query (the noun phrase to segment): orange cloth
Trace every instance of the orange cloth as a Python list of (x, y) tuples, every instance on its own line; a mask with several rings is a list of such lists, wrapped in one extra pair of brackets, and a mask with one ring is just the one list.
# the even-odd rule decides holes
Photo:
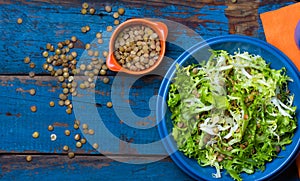
[(288, 56), (294, 63), (297, 67), (300, 72), (300, 51), (297, 46), (294, 37), (295, 29), (297, 24), (300, 19), (300, 3), (296, 3), (291, 5), (272, 11), (260, 14), (260, 17), (262, 21), (263, 26), (266, 38), (268, 42), (276, 47)]

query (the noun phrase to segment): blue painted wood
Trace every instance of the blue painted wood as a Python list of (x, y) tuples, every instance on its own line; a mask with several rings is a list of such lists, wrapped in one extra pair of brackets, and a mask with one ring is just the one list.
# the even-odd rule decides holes
[[(115, 12), (119, 7), (125, 7), (126, 14), (118, 19), (122, 22), (129, 18), (148, 17), (165, 19), (180, 23), (195, 31), (198, 35), (175, 28), (171, 28), (166, 56), (175, 60), (185, 49), (178, 45), (193, 45), (201, 37), (205, 39), (221, 35), (236, 33), (249, 35), (264, 39), (263, 28), (258, 17), (259, 13), (270, 11), (294, 2), (287, 0), (273, 1), (251, 2), (240, 0), (236, 4), (223, 0), (200, 0), (195, 3), (177, 0), (171, 2), (161, 1), (141, 1), (137, 0), (107, 1), (93, 1), (88, 3), (96, 9), (96, 15), (81, 15), (80, 10), (82, 1), (10, 1), (0, 2), (0, 76), (0, 133), (2, 140), (0, 148), (0, 179), (5, 180), (36, 180), (40, 179), (56, 180), (65, 179), (92, 180), (192, 180), (184, 173), (168, 158), (153, 163), (140, 165), (120, 163), (98, 155), (99, 153), (92, 148), (91, 143), (87, 143), (81, 148), (76, 148), (73, 136), (77, 133), (83, 135), (80, 130), (73, 130), (73, 124), (76, 115), (67, 115), (64, 108), (57, 105), (51, 109), (48, 104), (50, 100), (56, 101), (61, 89), (54, 78), (49, 76), (42, 68), (44, 60), (41, 55), (46, 43), (55, 44), (76, 35), (79, 39), (75, 49), (80, 57), (84, 53), (83, 48), (84, 44), (93, 41), (97, 31), (105, 32), (106, 26), (113, 23), (112, 13), (104, 12), (104, 5), (112, 5)], [(109, 84), (102, 84), (102, 75), (97, 83), (95, 100), (97, 104), (93, 105), (85, 102), (83, 109), (91, 105), (96, 107), (105, 125), (114, 135), (127, 143), (121, 143), (118, 151), (109, 153), (127, 160), (134, 157), (129, 154), (135, 154), (135, 159), (154, 159), (159, 156), (162, 150), (157, 149), (158, 155), (145, 155), (132, 151), (131, 144), (145, 144), (154, 142), (160, 139), (155, 127), (148, 129), (138, 129), (154, 123), (153, 117), (147, 117), (150, 112), (148, 104), (151, 97), (157, 93), (161, 80), (159, 76), (149, 76), (142, 78), (135, 83), (129, 93), (129, 99), (125, 100), (136, 115), (147, 118), (136, 121), (136, 129), (126, 125), (126, 120), (121, 120), (113, 109), (106, 108), (105, 103), (111, 100), (112, 83), (116, 78), (114, 72), (109, 72), (111, 80)], [(294, 164), (276, 180), (286, 179), (296, 180), (296, 169)], [(77, 154), (76, 158), (71, 160), (65, 155), (51, 155), (55, 154), (65, 154), (62, 150), (63, 145), (67, 145)], [(116, 104), (124, 102), (121, 95), (114, 104), (116, 111), (128, 111), (125, 104)], [(29, 56), (37, 66), (34, 70), (22, 62), (25, 56)], [(80, 33), (80, 28), (88, 24), (92, 30), (86, 34)], [(160, 68), (161, 73), (167, 70), (171, 61), (165, 61)], [(27, 164), (24, 154), (35, 154), (33, 161)], [(109, 33), (104, 35), (106, 41), (101, 48), (106, 50), (109, 37)], [(39, 75), (33, 79), (26, 75), (32, 70)], [(37, 91), (36, 96), (31, 96), (27, 91), (34, 87)], [(31, 134), (37, 130), (41, 136), (37, 139), (32, 139)], [(50, 133), (55, 133), (58, 139), (54, 142), (50, 141)], [(35, 114), (30, 111), (30, 105), (36, 105), (38, 110)], [(54, 124), (54, 131), (50, 132), (46, 129), (49, 124)], [(63, 133), (65, 129), (71, 130), (71, 136), (67, 137)], [(125, 84), (113, 85), (118, 89), (124, 89)], [(22, 24), (16, 24), (17, 17), (24, 19)], [(83, 96), (88, 97), (93, 92), (86, 92)], [(236, 28), (240, 24), (247, 27), (240, 29)], [(91, 115), (91, 119), (96, 116)]]

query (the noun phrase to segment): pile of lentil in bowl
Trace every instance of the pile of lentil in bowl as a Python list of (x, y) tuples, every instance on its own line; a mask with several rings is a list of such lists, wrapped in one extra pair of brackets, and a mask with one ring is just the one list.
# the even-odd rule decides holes
[(114, 55), (117, 61), (122, 67), (132, 71), (141, 71), (149, 68), (154, 65), (159, 58), (161, 50), (161, 43), (158, 34), (151, 28), (145, 25), (132, 25), (125, 28), (118, 34), (114, 44)]

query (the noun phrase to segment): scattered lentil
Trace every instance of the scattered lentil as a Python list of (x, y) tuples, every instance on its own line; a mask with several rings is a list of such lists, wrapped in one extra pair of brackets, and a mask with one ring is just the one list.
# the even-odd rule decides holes
[(29, 77), (33, 78), (35, 75), (35, 73), (31, 71), (30, 73), (29, 71)]
[(69, 114), (73, 113), (72, 112), (72, 110), (73, 109), (70, 108), (66, 109), (66, 113)]
[(76, 42), (77, 41), (77, 37), (76, 36), (72, 36), (71, 39), (72, 42)]
[(36, 90), (32, 88), (32, 89), (29, 90), (30, 95), (35, 95), (36, 94)]
[(108, 84), (110, 80), (108, 77), (104, 77), (103, 79), (103, 83)]
[(75, 127), (73, 128), (77, 130), (79, 127), (79, 125), (75, 123), (73, 127)]
[(57, 138), (56, 134), (51, 134), (50, 137), (51, 141), (55, 141)]
[(88, 129), (88, 125), (85, 123), (83, 124), (82, 125), (83, 130), (84, 129)]
[(115, 19), (119, 18), (119, 13), (118, 12), (114, 12), (113, 15), (113, 16)]
[(32, 160), (32, 156), (31, 155), (27, 155), (26, 157), (26, 161), (29, 162), (33, 161)]
[(30, 58), (29, 57), (25, 57), (24, 59), (24, 63), (28, 64), (29, 62), (30, 64)]
[(86, 27), (85, 26), (81, 28), (81, 32), (84, 33), (88, 32), (87, 31)]
[(82, 147), (82, 143), (78, 141), (77, 143), (76, 141), (76, 146), (77, 148), (81, 148)]
[(42, 54), (42, 56), (46, 58), (46, 56), (47, 58), (49, 54), (48, 51), (44, 51)]
[(30, 108), (32, 112), (36, 112), (37, 111), (37, 107), (35, 106), (31, 106)]
[(98, 44), (102, 44), (103, 43), (103, 39), (99, 39), (97, 40)]
[(89, 129), (88, 132), (88, 134), (93, 135), (95, 134), (93, 133), (95, 133), (93, 129)]
[(86, 31), (90, 31), (90, 26), (87, 25), (86, 27), (85, 25)]
[(79, 141), (83, 144), (87, 143), (86, 142), (86, 139), (84, 138), (83, 138)]
[(23, 21), (22, 18), (18, 18), (17, 21), (18, 24), (22, 24)]
[(36, 67), (35, 63), (31, 62), (29, 65), (30, 68), (35, 68)]
[(48, 125), (48, 131), (53, 131), (54, 129), (53, 125)]
[(75, 157), (75, 153), (73, 152), (68, 152), (68, 157), (71, 159)]
[(106, 106), (109, 108), (111, 108), (113, 106), (112, 102), (107, 102)]
[(87, 9), (83, 8), (82, 10), (81, 8), (81, 12), (84, 16), (87, 12)]
[(70, 148), (66, 145), (63, 146), (63, 151), (68, 151), (69, 149)]
[(69, 131), (71, 130), (65, 130), (65, 132), (64, 132), (66, 136), (69, 136), (71, 132)]
[(114, 25), (119, 25), (120, 23), (120, 21), (116, 19), (115, 21), (114, 19)]
[(112, 11), (112, 7), (107, 5), (106, 7), (105, 5), (105, 11), (109, 13), (110, 12)]
[(123, 8), (119, 8), (118, 11), (119, 14), (122, 15), (125, 13), (125, 9)]
[(75, 134), (74, 138), (76, 141), (80, 140), (81, 136), (80, 138), (80, 134)]
[(106, 30), (107, 32), (111, 32), (113, 29), (113, 27), (109, 25), (110, 26), (107, 26)]
[(100, 146), (96, 143), (95, 143), (91, 146), (95, 149), (98, 149), (99, 147)]
[(96, 33), (96, 38), (98, 39), (102, 38), (102, 36), (101, 32), (97, 32), (99, 33)]
[(88, 42), (85, 46), (85, 49), (88, 50), (92, 47), (91, 46)]
[(89, 13), (93, 15), (93, 13), (94, 15), (96, 11), (95, 8), (90, 8), (89, 11)]
[(49, 104), (50, 107), (54, 107), (55, 105), (54, 101), (50, 101)]
[(35, 131), (34, 133), (33, 131), (32, 137), (34, 138), (38, 138), (39, 136), (39, 132)]
[(87, 9), (89, 7), (88, 3), (84, 2), (82, 5), (82, 8)]

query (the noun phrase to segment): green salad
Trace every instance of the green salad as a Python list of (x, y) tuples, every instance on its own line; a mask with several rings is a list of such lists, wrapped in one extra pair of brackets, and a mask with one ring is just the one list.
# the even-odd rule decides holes
[(196, 159), (201, 166), (210, 166), (215, 167), (216, 172), (211, 176), (215, 178), (221, 178), (221, 172), (224, 168), (229, 175), (235, 180), (242, 180), (240, 174), (244, 172), (248, 174), (252, 174), (258, 170), (264, 171), (266, 163), (277, 157), (278, 153), (282, 150), (284, 150), (286, 145), (291, 143), (297, 124), (295, 116), (296, 107), (292, 106), (294, 96), (290, 94), (288, 87), (288, 82), (293, 80), (285, 74), (285, 67), (279, 70), (271, 69), (262, 57), (257, 55), (252, 55), (247, 52), (236, 52), (232, 55), (223, 50), (212, 50), (212, 56), (203, 64), (195, 64), (184, 67), (177, 66), (176, 74), (171, 85), (170, 85), (167, 104), (172, 114), (173, 127), (172, 134), (179, 148), (187, 157)]

